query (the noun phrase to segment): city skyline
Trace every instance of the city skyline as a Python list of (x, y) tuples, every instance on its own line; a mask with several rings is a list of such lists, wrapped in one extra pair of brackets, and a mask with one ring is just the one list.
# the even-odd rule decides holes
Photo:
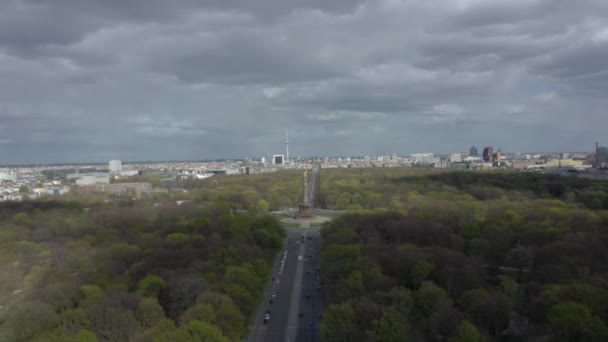
[(481, 149), (489, 145), (508, 151), (592, 151), (594, 141), (607, 145), (608, 99), (604, 95), (607, 84), (608, 28), (608, 2), (596, 0), (566, 1), (543, 0), (498, 2), (485, 0), (432, 1), (295, 1), (266, 0), (253, 2), (136, 0), (126, 3), (62, 0), (47, 2), (20, 0), (0, 3), (0, 82), (0, 165), (19, 164), (165, 160), (238, 159), (285, 152), (285, 128), (289, 128), (289, 156), (334, 155), (374, 155), (421, 152), (444, 153), (466, 152), (472, 144)]
[[(328, 155), (318, 155), (290, 156), (290, 161), (295, 161), (320, 160), (325, 158), (334, 159), (345, 159), (347, 158), (358, 159), (384, 157), (394, 156), (406, 159), (419, 154), (430, 154), (437, 158), (442, 157), (447, 158), (455, 154), (470, 155), (466, 148), (456, 152), (445, 152), (439, 153), (435, 152), (423, 151), (404, 153), (386, 152), (378, 154)], [(175, 163), (200, 163), (249, 161), (254, 162), (259, 162), (265, 159), (267, 164), (272, 164), (272, 160), (273, 154), (255, 156), (228, 158), (190, 159), (160, 159), (138, 160), (116, 160), (124, 165)], [(49, 166), (82, 166), (107, 165), (109, 160), (91, 160), (89, 161), (64, 161), (23, 163), (9, 164), (0, 162), (0, 168), (38, 167)], [(570, 155), (573, 154), (584, 154), (591, 156), (595, 154), (595, 150), (578, 151), (574, 150), (556, 151), (505, 151), (499, 148), (498, 149), (503, 156), (509, 156), (518, 155), (523, 156), (527, 155), (534, 156), (550, 156), (562, 154)], [(483, 157), (480, 152), (477, 156), (481, 160)], [(276, 156), (286, 156), (281, 154), (276, 154)], [(603, 148), (607, 147), (599, 145)]]

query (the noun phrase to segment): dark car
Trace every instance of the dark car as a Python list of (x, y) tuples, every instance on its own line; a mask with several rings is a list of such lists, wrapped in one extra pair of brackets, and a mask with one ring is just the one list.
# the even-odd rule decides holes
[(263, 319), (264, 324), (267, 324), (270, 319), (271, 313), (270, 315), (270, 310), (267, 310), (264, 316), (264, 321)]
[(303, 317), (304, 315), (303, 311), (302, 313), (301, 311), (299, 314), (299, 317)]
[(306, 294), (306, 298), (310, 298), (311, 296), (311, 295), (308, 291)]

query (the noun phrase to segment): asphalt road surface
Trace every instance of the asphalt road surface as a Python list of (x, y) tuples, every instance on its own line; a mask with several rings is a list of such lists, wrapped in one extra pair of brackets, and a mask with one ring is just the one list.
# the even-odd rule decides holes
[(298, 316), (302, 315), (299, 319), (296, 342), (313, 342), (320, 341), (320, 316), (322, 312), (322, 308), (320, 280), (320, 234), (318, 228), (308, 228), (304, 250), (305, 248), (303, 272), (303, 278), (301, 278), (301, 294), (299, 299)]
[[(319, 341), (319, 323), (322, 310), (320, 290), (316, 290), (320, 283), (319, 275), (317, 271), (319, 267), (319, 228), (288, 228), (287, 233), (286, 253), (280, 253), (275, 265), (272, 281), (268, 284), (263, 302), (258, 308), (255, 320), (246, 339), (247, 342), (256, 342), (260, 341), (277, 342)], [(271, 314), (271, 318), (265, 325), (264, 316), (268, 309)], [(275, 294), (274, 300), (271, 295)]]

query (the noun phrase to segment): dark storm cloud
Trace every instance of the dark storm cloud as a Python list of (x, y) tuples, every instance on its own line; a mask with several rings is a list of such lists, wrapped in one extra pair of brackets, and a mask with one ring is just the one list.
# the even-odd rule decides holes
[(430, 152), (458, 152), (472, 145), (495, 145), (506, 150), (586, 150), (593, 140), (607, 140), (601, 128), (608, 124), (608, 102), (604, 95), (608, 80), (608, 2), (602, 0), (522, 0), (502, 1), (480, 0), (379, 0), (375, 1), (269, 0), (171, 0), (6, 0), (0, 4), (0, 163), (127, 159), (185, 159), (258, 156), (281, 152), (284, 129), (289, 126), (293, 153), (301, 155)]

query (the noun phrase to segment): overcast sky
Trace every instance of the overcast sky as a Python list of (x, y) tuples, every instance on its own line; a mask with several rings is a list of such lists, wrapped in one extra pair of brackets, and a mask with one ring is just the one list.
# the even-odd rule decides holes
[(124, 160), (167, 160), (256, 157), (284, 152), (284, 130), (289, 127), (291, 155), (355, 155), (423, 152), (450, 153), (465, 151), (472, 145), (492, 145), (505, 151), (591, 151), (596, 140), (608, 145), (608, 0), (385, 0), (369, 1), (319, 0), (1, 0), (0, 5), (0, 164)]

